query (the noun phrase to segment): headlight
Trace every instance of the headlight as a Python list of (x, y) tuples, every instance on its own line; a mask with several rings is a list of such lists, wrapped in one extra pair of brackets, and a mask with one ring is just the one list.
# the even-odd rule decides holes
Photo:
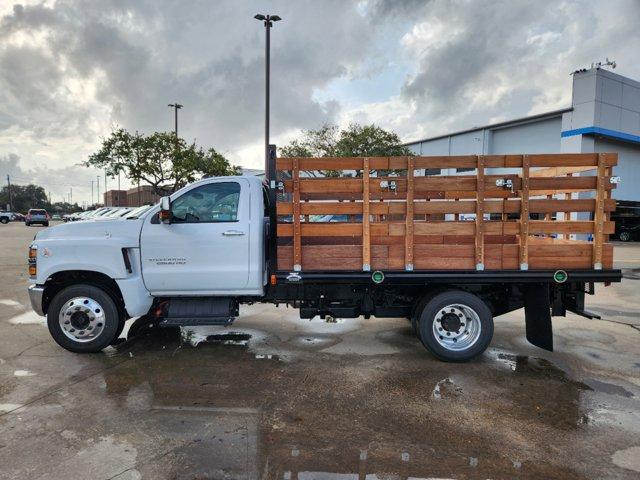
[(28, 271), (30, 277), (37, 277), (37, 255), (38, 249), (37, 245), (32, 245), (29, 247), (28, 262)]

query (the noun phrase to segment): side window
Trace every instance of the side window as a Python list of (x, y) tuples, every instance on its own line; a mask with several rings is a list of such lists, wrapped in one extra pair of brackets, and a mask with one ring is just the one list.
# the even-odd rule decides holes
[(171, 207), (173, 223), (201, 223), (224, 222), (236, 222), (240, 195), (240, 185), (236, 182), (221, 182), (203, 185), (189, 191), (173, 201)]

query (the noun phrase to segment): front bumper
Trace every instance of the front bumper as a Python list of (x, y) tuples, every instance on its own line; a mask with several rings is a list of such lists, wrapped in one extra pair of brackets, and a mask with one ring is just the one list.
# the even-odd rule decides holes
[(37, 314), (41, 316), (45, 316), (43, 309), (43, 303), (44, 287), (36, 285), (29, 285), (28, 290), (29, 296), (32, 308)]

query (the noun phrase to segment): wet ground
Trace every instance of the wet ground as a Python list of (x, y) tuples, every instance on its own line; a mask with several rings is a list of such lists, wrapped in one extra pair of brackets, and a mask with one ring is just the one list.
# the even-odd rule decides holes
[(616, 260), (628, 277), (622, 284), (600, 289), (588, 306), (604, 320), (588, 320), (572, 315), (554, 320), (556, 353), (545, 352), (525, 343), (522, 311), (498, 317), (492, 347), (479, 360), (465, 364), (445, 364), (432, 358), (412, 335), (407, 320), (348, 320), (333, 322), (299, 320), (294, 310), (264, 305), (243, 306), (239, 320), (230, 327), (190, 331), (146, 329), (138, 322), (133, 337), (99, 355), (76, 355), (61, 349), (50, 339), (42, 320), (27, 309), (26, 246), (37, 229), (15, 224), (0, 227), (0, 479), (292, 479), (309, 480), (457, 478), (527, 479), (640, 478), (640, 284), (633, 269), (640, 268), (640, 245), (625, 245), (616, 251)]

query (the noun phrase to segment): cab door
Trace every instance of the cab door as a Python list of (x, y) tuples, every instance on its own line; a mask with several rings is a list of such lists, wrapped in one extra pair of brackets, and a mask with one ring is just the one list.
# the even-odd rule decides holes
[(141, 248), (142, 270), (145, 286), (153, 295), (210, 295), (241, 294), (247, 285), (249, 276), (250, 196), (249, 181), (240, 178), (212, 180), (198, 184), (172, 198), (171, 207), (172, 217), (170, 225), (160, 222), (157, 213), (146, 218), (141, 235)]

